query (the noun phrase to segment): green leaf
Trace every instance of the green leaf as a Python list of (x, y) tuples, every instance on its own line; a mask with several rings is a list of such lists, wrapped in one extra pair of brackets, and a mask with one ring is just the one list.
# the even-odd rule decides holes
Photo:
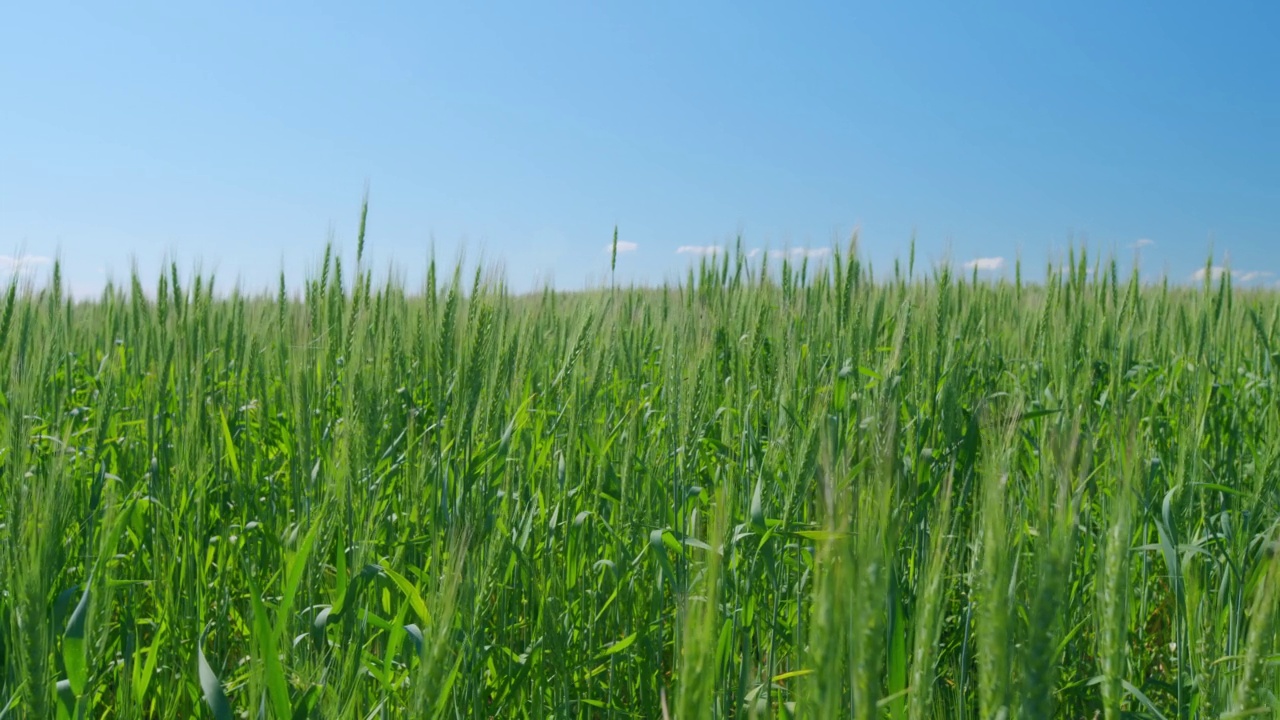
[(83, 693), (88, 676), (85, 636), (88, 611), (91, 595), (92, 576), (90, 578), (78, 603), (69, 620), (63, 637), (62, 654), (71, 690), (77, 698)]
[(403, 630), (413, 643), (417, 655), (422, 656), (425, 650), (425, 639), (422, 631), (415, 623), (410, 623), (403, 626)]
[(841, 540), (849, 537), (849, 533), (831, 530), (804, 530), (800, 531), (795, 531), (791, 534), (814, 541), (830, 541)]
[(148, 686), (154, 674), (159, 656), (159, 650), (163, 645), (167, 630), (167, 626), (161, 625), (158, 630), (147, 653), (146, 659), (142, 664), (134, 663), (134, 674), (133, 689), (136, 702), (140, 704), (145, 700)]
[(273, 630), (259, 589), (248, 568), (244, 568), (244, 576), (248, 587), (253, 613), (253, 634), (263, 662), (268, 698), (276, 718), (288, 717), (292, 715), (290, 704), (287, 679), (277, 651), (277, 638)]
[(763, 477), (757, 479), (754, 488), (750, 508), (750, 517), (753, 526), (758, 529), (763, 529), (765, 526), (765, 518), (762, 505), (762, 485)]
[(457, 658), (450, 672), (445, 678), (440, 687), (437, 693), (436, 701), (433, 707), (432, 714), (432, 718), (438, 719), (444, 716), (448, 700), (451, 694), (452, 688), (458, 677), (461, 664), (464, 657), (464, 653), (458, 653)]
[(788, 679), (806, 676), (814, 673), (815, 669), (802, 669), (781, 674), (773, 677), (772, 681), (776, 683), (784, 681)]
[(672, 583), (675, 583), (676, 576), (674, 569), (667, 554), (667, 550), (664, 537), (665, 531), (661, 529), (657, 529), (650, 532), (650, 547), (656, 555), (663, 572)]
[(426, 604), (418, 590), (408, 579), (384, 565), (382, 569), (384, 574), (399, 588), (424, 627), (429, 627), (430, 623), (429, 614)]
[(1229, 487), (1221, 484), (1215, 483), (1201, 482), (1203, 483), (1195, 483), (1195, 486), (1224, 493), (1235, 495), (1241, 497), (1247, 497), (1246, 493), (1238, 489)]
[(76, 708), (77, 702), (76, 695), (72, 689), (71, 684), (69, 680), (57, 681), (55, 688), (58, 701), (58, 707), (57, 714), (58, 720), (74, 720), (76, 717)]
[(197, 643), (198, 665), (198, 672), (204, 698), (211, 709), (216, 720), (234, 720), (234, 715), (229, 701), (224, 691), (220, 680), (208, 662), (203, 651), (204, 639), (213, 625), (209, 625), (201, 634)]
[(0, 720), (4, 720), (9, 717), (10, 712), (16, 708), (22, 696), (21, 694), (27, 683), (24, 679), (14, 690), (9, 700), (0, 711)]
[(282, 597), (276, 620), (275, 637), (285, 637), (288, 623), (292, 611), (292, 607), (306, 567), (308, 559), (318, 532), (319, 524), (315, 523), (299, 544), (297, 551), (288, 562), (287, 567), (285, 584), (282, 590)]
[(1126, 680), (1121, 679), (1121, 683), (1123, 688), (1136, 699), (1160, 720), (1169, 720), (1163, 713), (1162, 714), (1146, 694)]
[(313, 686), (307, 691), (299, 701), (291, 716), (291, 720), (306, 720), (310, 717), (313, 710), (319, 699), (321, 688), (320, 686)]
[(625, 650), (635, 643), (638, 637), (638, 633), (633, 633), (608, 646), (600, 653), (595, 657), (598, 659), (617, 654)]
[(1028, 421), (1055, 414), (1061, 413), (1062, 409), (1045, 409), (1034, 411), (1026, 412), (1019, 415), (1018, 420), (1019, 423)]
[(221, 423), (221, 428), (228, 460), (231, 466), (233, 472), (238, 478), (240, 475), (240, 467), (234, 441), (227, 421), (225, 412), (219, 411)]

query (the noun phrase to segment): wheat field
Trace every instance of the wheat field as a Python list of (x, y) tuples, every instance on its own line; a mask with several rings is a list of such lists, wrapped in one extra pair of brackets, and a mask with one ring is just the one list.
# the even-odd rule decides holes
[(9, 284), (0, 323), (0, 718), (873, 718), (906, 719), (1275, 717), (1280, 711), (1275, 649), (1280, 570), (1274, 556), (1280, 471), (1280, 293), (1234, 288), (1227, 274), (1194, 286), (1143, 282), (1116, 260), (1074, 251), (1064, 263), (991, 281), (907, 262), (873, 276), (851, 244), (819, 262), (717, 255), (668, 285), (514, 294), (499, 276), (431, 263), (421, 288), (327, 252), (303, 286), (250, 296), (172, 266), (161, 276), (111, 286), (94, 302), (66, 298), (57, 269), (42, 287)]

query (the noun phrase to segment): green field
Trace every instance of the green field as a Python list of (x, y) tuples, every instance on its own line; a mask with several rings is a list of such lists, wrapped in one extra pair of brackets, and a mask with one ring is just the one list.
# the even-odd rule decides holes
[(57, 274), (39, 289), (10, 284), (0, 320), (0, 705), (6, 718), (747, 718), (1154, 718), (1275, 717), (1279, 711), (1276, 642), (1280, 565), (1273, 557), (1280, 495), (1280, 292), (1232, 288), (1230, 274), (1193, 286), (1141, 283), (1118, 263), (1075, 254), (1061, 267), (1022, 268), (1001, 282), (911, 265), (871, 273), (850, 249), (808, 265), (722, 254), (670, 286), (514, 295), (496, 278), (432, 264), (422, 289), (327, 255), (304, 286), (244, 297), (208, 276), (135, 277), (90, 303), (65, 298)]

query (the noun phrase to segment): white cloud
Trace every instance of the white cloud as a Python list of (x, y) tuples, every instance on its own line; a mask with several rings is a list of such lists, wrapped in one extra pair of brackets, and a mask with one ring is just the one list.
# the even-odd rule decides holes
[(31, 255), (12, 256), (0, 255), (0, 273), (5, 273), (12, 274), (33, 272), (36, 267), (47, 265), (52, 262), (51, 258)]
[(762, 253), (760, 249), (756, 248), (749, 251), (748, 254), (748, 258), (753, 258)]
[[(638, 249), (638, 245), (633, 242), (619, 240), (617, 243), (617, 253), (620, 254), (634, 252)], [(613, 243), (611, 242), (604, 247), (604, 251), (610, 254), (613, 250)]]
[(987, 257), (985, 258), (978, 258), (968, 261), (963, 264), (964, 269), (968, 270), (993, 271), (1001, 269), (1005, 263), (1004, 257)]
[(725, 248), (722, 246), (680, 246), (676, 251), (677, 254), (688, 254), (704, 256), (709, 256), (724, 252)]
[(793, 258), (816, 258), (825, 257), (831, 253), (830, 248), (793, 248), (788, 250), (778, 250), (770, 251), (770, 257), (781, 258), (789, 256)]
[[(1275, 277), (1275, 273), (1267, 271), (1259, 271), (1237, 272), (1222, 266), (1212, 266), (1209, 270), (1210, 277), (1216, 281), (1226, 274), (1230, 274), (1235, 282), (1243, 284)], [(1193, 272), (1190, 279), (1195, 282), (1202, 282), (1206, 276), (1206, 268), (1201, 268)]]
[[(1213, 280), (1219, 279), (1225, 273), (1229, 271), (1225, 268), (1220, 266), (1212, 266), (1208, 271)], [(1191, 280), (1197, 282), (1202, 282), (1206, 276), (1206, 268), (1200, 268), (1191, 274)]]
[(1132, 247), (1135, 249), (1140, 249), (1146, 247), (1150, 247), (1156, 245), (1155, 241), (1148, 238), (1142, 238), (1134, 242)]

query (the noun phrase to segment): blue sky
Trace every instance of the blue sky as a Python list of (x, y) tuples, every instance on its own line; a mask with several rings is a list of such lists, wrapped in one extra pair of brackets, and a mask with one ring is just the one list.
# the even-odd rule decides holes
[(434, 245), (438, 257), (500, 260), (518, 290), (550, 279), (562, 289), (599, 281), (608, 270), (607, 244), (616, 223), (627, 249), (619, 258), (619, 279), (651, 282), (680, 276), (695, 254), (676, 250), (731, 245), (740, 234), (747, 248), (827, 248), (859, 228), (864, 256), (884, 269), (916, 238), (919, 263), (1004, 258), (1003, 273), (1018, 255), (1037, 270), (1073, 242), (1130, 260), (1141, 242), (1143, 273), (1187, 280), (1211, 252), (1251, 284), (1275, 283), (1280, 256), (1280, 4), (1239, 2), (1219, 8), (1187, 2), (956, 3), (346, 3), (15, 3), (0, 26), (0, 254), (0, 272), (42, 272), (41, 259), (60, 254), (76, 291), (89, 294), (136, 263), (149, 276), (166, 256), (254, 288), (272, 284), (282, 267), (294, 281), (314, 267), (329, 236), (352, 255), (361, 193), (371, 187), (370, 255), (380, 271), (393, 262), (414, 283)]

